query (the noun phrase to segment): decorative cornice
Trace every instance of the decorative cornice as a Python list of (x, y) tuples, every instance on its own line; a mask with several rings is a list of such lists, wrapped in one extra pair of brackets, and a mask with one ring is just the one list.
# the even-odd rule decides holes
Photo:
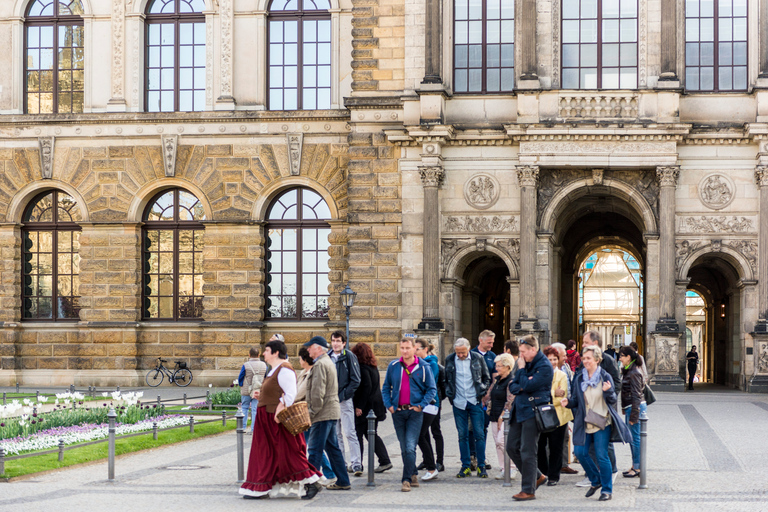
[(538, 182), (539, 176), (539, 166), (534, 166), (520, 165), (516, 167), (518, 176), (519, 186), (522, 187), (536, 187)]
[(419, 166), (419, 171), (423, 186), (426, 187), (439, 187), (444, 178), (445, 172), (443, 168), (438, 166)]
[(762, 165), (757, 165), (755, 171), (755, 177), (756, 183), (759, 187), (768, 186), (768, 166)]
[(680, 166), (659, 166), (656, 170), (657, 178), (661, 187), (676, 187), (679, 174), (680, 170)]

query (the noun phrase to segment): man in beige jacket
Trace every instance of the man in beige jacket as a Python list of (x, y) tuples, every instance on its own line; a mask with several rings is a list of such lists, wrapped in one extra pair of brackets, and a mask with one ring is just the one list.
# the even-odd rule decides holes
[(328, 343), (322, 336), (316, 336), (304, 344), (313, 360), (314, 364), (307, 380), (307, 402), (312, 426), (307, 436), (308, 456), (310, 464), (316, 468), (321, 468), (323, 450), (327, 454), (331, 467), (337, 478), (336, 483), (328, 486), (327, 490), (350, 490), (351, 486), (342, 451), (339, 448), (336, 430), (336, 425), (341, 416), (338, 395), (338, 383), (335, 365), (328, 355)]

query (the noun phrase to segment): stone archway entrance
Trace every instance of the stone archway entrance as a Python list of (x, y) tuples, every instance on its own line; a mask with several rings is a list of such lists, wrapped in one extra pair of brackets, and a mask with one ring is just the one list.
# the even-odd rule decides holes
[(474, 347), (477, 343), (479, 332), (487, 329), (493, 331), (496, 335), (493, 351), (498, 354), (503, 352), (503, 345), (510, 333), (510, 285), (508, 281), (509, 271), (503, 261), (497, 256), (485, 256), (475, 260), (467, 266), (464, 275), (464, 285), (461, 298), (461, 335), (469, 339)]

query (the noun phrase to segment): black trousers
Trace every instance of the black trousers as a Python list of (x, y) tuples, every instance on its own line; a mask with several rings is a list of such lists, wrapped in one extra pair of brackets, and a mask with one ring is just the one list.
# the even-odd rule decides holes
[(688, 368), (689, 385), (689, 389), (693, 389), (693, 385), (695, 374), (696, 374), (697, 366), (691, 365), (689, 365)]
[(440, 425), (442, 408), (440, 407), (437, 414), (432, 422), (430, 427), (432, 438), (434, 439), (435, 447), (436, 464), (443, 464), (444, 460), (444, 440)]
[(422, 453), (423, 463), (428, 471), (434, 471), (436, 468), (435, 456), (431, 446), (430, 433), (430, 427), (438, 416), (424, 413), (423, 416), (422, 425), (418, 441), (418, 445)]
[[(368, 439), (368, 421), (365, 415), (355, 416), (355, 426), (361, 453), (361, 461), (364, 467), (368, 464), (365, 458), (363, 458), (364, 450), (363, 438)], [(378, 434), (378, 419), (375, 422), (376, 433), (374, 451), (378, 459), (379, 465), (385, 465), (391, 463), (385, 444)]]
[(521, 423), (514, 420), (510, 422), (509, 432), (507, 442), (507, 452), (522, 476), (522, 492), (530, 494), (535, 494), (537, 480), (542, 474), (537, 467), (537, 458), (539, 435), (534, 418), (531, 418)]
[(547, 476), (552, 481), (559, 481), (561, 468), (563, 467), (563, 446), (567, 433), (568, 426), (567, 423), (551, 432), (540, 434), (538, 448), (538, 467), (539, 471)]

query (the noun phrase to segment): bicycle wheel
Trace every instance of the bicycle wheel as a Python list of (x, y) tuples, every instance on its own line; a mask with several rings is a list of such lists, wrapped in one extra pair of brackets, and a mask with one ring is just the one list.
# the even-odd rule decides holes
[(178, 387), (186, 387), (190, 385), (193, 379), (192, 372), (188, 369), (179, 369), (174, 372), (173, 377), (174, 381)]
[(148, 386), (153, 387), (157, 387), (163, 382), (164, 374), (163, 372), (156, 368), (151, 370), (147, 374), (145, 379)]

